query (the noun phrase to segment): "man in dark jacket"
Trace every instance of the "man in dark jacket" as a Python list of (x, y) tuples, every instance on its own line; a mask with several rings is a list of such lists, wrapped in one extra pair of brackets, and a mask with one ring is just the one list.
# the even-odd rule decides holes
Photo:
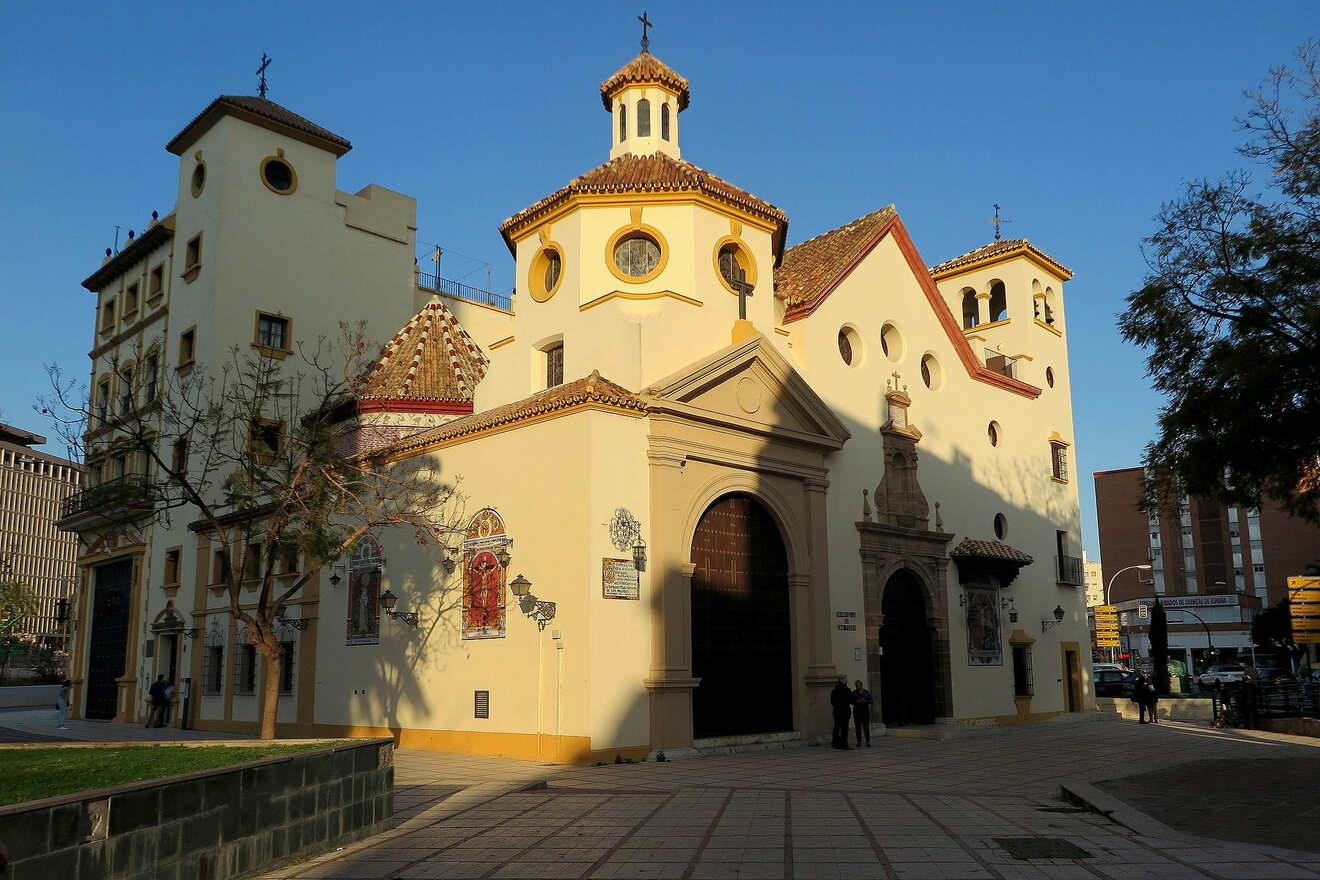
[(150, 700), (150, 712), (146, 727), (158, 727), (162, 726), (167, 700), (165, 694), (165, 677), (162, 673), (150, 687), (148, 692)]
[(842, 749), (850, 749), (847, 741), (850, 716), (853, 699), (844, 677), (840, 677), (830, 695), (833, 715), (832, 747)]

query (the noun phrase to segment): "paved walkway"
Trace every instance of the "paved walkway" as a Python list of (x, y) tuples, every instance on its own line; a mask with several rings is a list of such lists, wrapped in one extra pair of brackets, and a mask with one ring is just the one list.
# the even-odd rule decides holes
[[(1121, 878), (1129, 880), (1320, 878), (1320, 853), (1284, 850), (1174, 832), (1148, 837), (1058, 799), (1063, 777), (1092, 782), (1134, 773), (1154, 773), (1184, 762), (1227, 759), (1268, 761), (1263, 770), (1279, 781), (1299, 762), (1320, 761), (1320, 750), (1308, 743), (1266, 739), (1178, 724), (1143, 726), (1131, 722), (1087, 720), (968, 732), (949, 741), (893, 736), (877, 739), (875, 747), (845, 752), (811, 747), (678, 762), (576, 768), (399, 750), (396, 776), (399, 828), (348, 849), (271, 873), (267, 878), (674, 878), (839, 878)], [(1058, 853), (1039, 852), (1013, 853), (1023, 839), (1029, 847), (1058, 846)], [(550, 782), (544, 790), (513, 790), (538, 778)]]
[(138, 724), (122, 724), (105, 721), (67, 720), (68, 730), (59, 730), (55, 708), (35, 709), (17, 709), (0, 711), (0, 742), (16, 743), (25, 742), (153, 742), (204, 740), (229, 740), (254, 738), (249, 735), (168, 728), (146, 728)]

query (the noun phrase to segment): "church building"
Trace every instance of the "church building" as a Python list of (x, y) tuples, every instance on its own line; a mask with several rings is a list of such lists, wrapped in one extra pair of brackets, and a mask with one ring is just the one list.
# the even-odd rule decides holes
[[(190, 681), (189, 727), (253, 730), (261, 677), (279, 675), (281, 735), (396, 734), (403, 746), (569, 762), (681, 754), (759, 741), (816, 741), (830, 731), (829, 691), (840, 678), (867, 683), (883, 725), (1016, 723), (1093, 710), (1063, 290), (1072, 272), (1026, 239), (996, 240), (934, 266), (923, 259), (891, 204), (790, 247), (785, 210), (690, 162), (681, 149), (689, 82), (645, 49), (599, 86), (609, 156), (501, 223), (499, 230), (516, 266), (516, 292), (508, 301), (445, 288), (415, 268), (416, 202), (374, 185), (352, 195), (335, 189), (335, 164), (350, 142), (264, 98), (221, 96), (169, 144), (181, 161), (176, 209), (84, 282), (99, 298), (93, 377), (114, 400), (106, 358), (148, 330), (163, 338), (150, 369), (188, 369), (240, 342), (277, 357), (342, 320), (367, 319), (375, 336), (390, 334), (357, 408), (357, 448), (398, 461), (422, 458), (462, 488), (462, 533), (441, 559), (389, 529), (365, 539), (293, 602), (282, 668), (265, 670), (214, 588), (216, 561), (205, 532), (162, 523), (129, 537), (94, 494), (70, 505), (65, 527), (80, 531), (83, 574), (74, 707), (89, 717), (141, 718), (146, 684), (164, 671)], [(88, 461), (97, 482), (139, 473), (107, 452)], [(121, 490), (112, 502), (121, 522), (135, 514)]]

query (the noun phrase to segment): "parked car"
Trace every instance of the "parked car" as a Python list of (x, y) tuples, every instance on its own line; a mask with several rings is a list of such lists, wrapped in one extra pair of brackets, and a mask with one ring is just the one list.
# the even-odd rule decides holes
[(1201, 674), (1198, 678), (1199, 685), (1204, 688), (1212, 688), (1217, 684), (1223, 684), (1243, 681), (1247, 677), (1243, 665), (1214, 665), (1207, 671)]
[(1131, 695), (1137, 678), (1136, 674), (1129, 670), (1121, 669), (1101, 668), (1093, 670), (1094, 693), (1100, 697), (1122, 697)]
[(1093, 671), (1108, 670), (1127, 671), (1130, 669), (1126, 665), (1119, 663), (1101, 662), (1097, 662), (1092, 664)]

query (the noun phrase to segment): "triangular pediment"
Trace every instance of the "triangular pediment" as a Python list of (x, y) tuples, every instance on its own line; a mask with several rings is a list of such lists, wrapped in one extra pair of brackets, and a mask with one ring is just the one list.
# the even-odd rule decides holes
[(823, 400), (764, 336), (758, 335), (717, 352), (657, 382), (642, 395), (651, 413), (669, 413), (788, 441), (838, 450), (851, 434)]

